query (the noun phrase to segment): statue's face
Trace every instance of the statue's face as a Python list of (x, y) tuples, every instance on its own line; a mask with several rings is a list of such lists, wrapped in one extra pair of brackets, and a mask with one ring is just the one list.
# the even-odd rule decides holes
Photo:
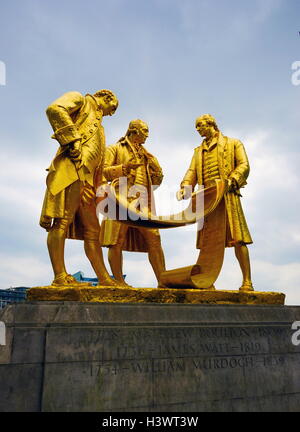
[(147, 125), (148, 124), (143, 123), (138, 130), (138, 134), (140, 137), (143, 143), (145, 142), (149, 135), (149, 129)]
[(144, 144), (149, 135), (149, 129), (147, 124), (143, 122), (140, 122), (136, 127), (136, 133), (133, 133), (130, 138), (135, 144)]
[(101, 108), (103, 112), (103, 116), (107, 116), (108, 115), (110, 116), (114, 114), (118, 107), (118, 100), (115, 98), (110, 99), (110, 98), (106, 96), (102, 96), (104, 97), (98, 98), (97, 97), (99, 105)]
[(207, 137), (212, 135), (215, 133), (215, 129), (213, 125), (207, 120), (199, 118), (199, 119), (196, 120), (196, 129), (201, 136), (203, 137)]

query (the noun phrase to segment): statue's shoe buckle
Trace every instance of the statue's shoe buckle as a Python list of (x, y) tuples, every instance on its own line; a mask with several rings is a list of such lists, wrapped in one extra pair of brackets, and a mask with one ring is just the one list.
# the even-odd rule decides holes
[(245, 282), (239, 289), (239, 291), (245, 292), (254, 291), (254, 289), (252, 283), (253, 282)]

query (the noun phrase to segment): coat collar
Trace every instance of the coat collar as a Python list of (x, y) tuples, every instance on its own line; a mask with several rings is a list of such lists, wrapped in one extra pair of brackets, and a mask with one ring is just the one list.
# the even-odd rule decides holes
[(203, 150), (207, 150), (216, 144), (218, 145), (218, 149), (219, 151), (221, 147), (223, 149), (225, 145), (226, 141), (226, 137), (220, 132), (219, 132), (218, 136), (214, 137), (209, 147), (206, 139), (204, 139), (198, 149), (202, 151)]

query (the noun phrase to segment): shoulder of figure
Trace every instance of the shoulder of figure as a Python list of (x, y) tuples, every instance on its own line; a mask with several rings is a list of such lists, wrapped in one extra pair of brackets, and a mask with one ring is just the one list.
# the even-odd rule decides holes
[(149, 152), (147, 148), (143, 145), (143, 147), (142, 147), (145, 153), (154, 158), (156, 157), (151, 153)]
[(85, 96), (80, 93), (81, 92), (75, 91), (65, 92), (60, 98), (57, 99), (61, 99), (62, 98), (68, 100), (76, 101), (80, 102), (84, 100)]
[(223, 139), (227, 145), (233, 148), (239, 147), (244, 145), (243, 144), (239, 139), (231, 137), (223, 136)]
[(201, 150), (202, 146), (202, 142), (200, 145), (194, 148), (194, 153), (196, 153)]
[(77, 91), (72, 91), (64, 93), (63, 97), (64, 96), (66, 97), (77, 98), (84, 98), (84, 95)]
[(50, 106), (57, 105), (69, 105), (71, 102), (71, 104), (77, 106), (75, 105), (81, 106), (84, 100), (84, 96), (79, 92), (75, 91), (71, 91), (65, 93), (54, 101), (52, 103)]
[(118, 140), (118, 142), (111, 144), (110, 145), (106, 147), (106, 150), (110, 152), (115, 152), (119, 151), (122, 146), (122, 145)]
[(118, 143), (113, 143), (115, 144), (111, 144), (107, 146), (106, 145), (106, 150), (114, 150), (118, 145)]
[(241, 140), (237, 139), (238, 138), (231, 137), (223, 136), (224, 139), (231, 143), (235, 143), (239, 144), (237, 143), (242, 143)]

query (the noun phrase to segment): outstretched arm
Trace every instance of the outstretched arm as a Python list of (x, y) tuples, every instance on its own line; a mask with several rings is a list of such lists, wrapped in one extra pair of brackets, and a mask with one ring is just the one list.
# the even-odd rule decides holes
[(189, 168), (186, 173), (180, 185), (180, 189), (177, 193), (177, 198), (179, 201), (183, 199), (187, 199), (190, 198), (192, 192), (197, 183), (197, 179), (196, 158), (196, 151), (195, 151), (190, 164)]

